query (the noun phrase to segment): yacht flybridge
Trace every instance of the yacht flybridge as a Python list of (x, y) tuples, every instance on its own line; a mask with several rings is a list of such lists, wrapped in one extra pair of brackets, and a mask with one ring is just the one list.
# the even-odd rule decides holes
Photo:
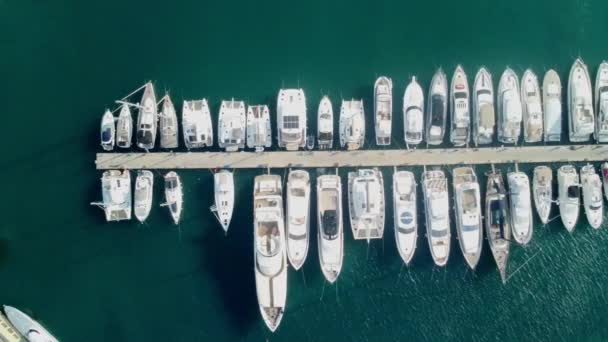
[(458, 65), (454, 73), (451, 84), (451, 120), (450, 141), (455, 146), (463, 146), (469, 144), (470, 134), (470, 121), (469, 88), (466, 74), (460, 65)]
[(364, 239), (369, 242), (372, 239), (380, 239), (383, 237), (385, 216), (385, 204), (383, 179), (381, 171), (377, 169), (361, 169), (354, 172), (348, 172), (348, 191), (349, 213), (351, 227), (355, 240)]
[(429, 171), (424, 171), (422, 177), (422, 184), (425, 208), (427, 235), (429, 245), (434, 262), (438, 266), (446, 266), (449, 257), (451, 233), (450, 235), (449, 209), (448, 188), (446, 176), (441, 170), (431, 170)]
[(335, 282), (340, 273), (343, 264), (344, 242), (341, 181), (340, 176), (336, 175), (322, 175), (317, 178), (317, 193), (318, 251), (321, 269), (326, 279), (331, 283)]
[(267, 105), (256, 105), (252, 106), (249, 106), (247, 110), (247, 126), (246, 130), (247, 136), (247, 148), (254, 148), (259, 152), (263, 151), (264, 149), (272, 146), (272, 136), (270, 119), (269, 110)]
[(286, 305), (287, 283), (287, 273), (286, 239), (284, 225), (281, 177), (277, 175), (263, 175), (255, 177), (253, 198), (254, 202), (253, 208), (254, 266), (257, 298), (260, 311), (266, 325), (273, 332), (277, 329), (283, 317)]
[(206, 99), (201, 100), (185, 101), (183, 103), (182, 116), (182, 122), (185, 146), (188, 150), (198, 148), (209, 147), (213, 145), (213, 131), (209, 107)]
[(179, 126), (178, 122), (175, 108), (173, 103), (169, 95), (170, 94), (166, 94), (161, 101), (162, 101), (162, 110), (159, 117), (160, 144), (161, 148), (169, 149), (178, 147), (178, 136)]
[(447, 117), (447, 108), (448, 88), (446, 75), (440, 67), (435, 73), (432, 79), (428, 96), (427, 109), (426, 131), (425, 133), (427, 144), (432, 145), (437, 145), (442, 143), (445, 134)]
[(218, 144), (220, 148), (224, 148), (228, 152), (233, 152), (245, 148), (246, 134), (246, 114), (245, 103), (242, 101), (236, 101), (233, 99), (229, 101), (222, 101), (219, 114), (218, 123)]
[(287, 198), (286, 209), (287, 213), (286, 222), (287, 250), (288, 259), (290, 263), (295, 270), (299, 270), (302, 266), (306, 259), (309, 245), (310, 219), (310, 177), (308, 172), (304, 170), (291, 170), (288, 176), (286, 200)]
[(214, 214), (222, 227), (225, 233), (227, 233), (233, 214), (235, 198), (234, 179), (233, 173), (227, 170), (222, 170), (214, 174), (214, 204), (210, 209)]
[(392, 120), (393, 111), (392, 98), (392, 79), (382, 76), (376, 80), (374, 87), (374, 116), (376, 140), (376, 145), (391, 145)]
[(595, 133), (595, 141), (602, 143), (608, 142), (608, 62), (604, 61), (599, 66), (596, 78), (595, 89), (595, 112), (597, 113)]
[(548, 222), (553, 202), (553, 193), (552, 189), (553, 177), (551, 168), (547, 166), (538, 166), (534, 168), (533, 179), (533, 197), (537, 213), (541, 221), (545, 226)]
[(416, 80), (416, 77), (412, 77), (411, 81), (406, 88), (404, 95), (403, 102), (404, 126), (405, 143), (408, 145), (417, 145), (422, 142), (424, 126), (423, 124), (424, 116), (424, 97), (422, 89)]
[(116, 125), (116, 145), (121, 148), (131, 148), (132, 142), (133, 122), (130, 109), (128, 104), (124, 103), (121, 106), (120, 114), (119, 114)]
[(574, 231), (576, 223), (577, 223), (579, 214), (580, 198), (580, 189), (579, 176), (576, 169), (573, 165), (564, 165), (559, 168), (557, 173), (558, 177), (558, 186), (559, 206), (561, 219), (566, 229), (571, 233)]
[(558, 142), (561, 140), (562, 126), (562, 107), (561, 84), (559, 76), (554, 70), (550, 69), (545, 75), (543, 81), (543, 92), (542, 101), (544, 105), (544, 138), (545, 142)]
[(506, 282), (506, 272), (509, 255), (511, 236), (511, 226), (508, 199), (507, 198), (507, 192), (504, 185), (502, 174), (492, 167), (492, 171), (487, 173), (487, 182), (485, 204), (485, 226), (487, 239), (502, 280), (503, 284)]
[(416, 184), (414, 174), (409, 171), (399, 171), (395, 170), (393, 174), (393, 206), (395, 239), (398, 251), (406, 266), (410, 264), (416, 250), (417, 236), (417, 205)]
[(481, 205), (480, 190), (476, 175), (474, 171), (471, 167), (458, 167), (453, 170), (453, 183), (455, 202), (454, 206), (456, 225), (460, 246), (464, 257), (469, 267), (474, 271), (481, 255), (483, 236)]
[(153, 85), (150, 81), (145, 84), (144, 91), (139, 108), (139, 113), (137, 119), (137, 146), (147, 151), (154, 148), (157, 133), (158, 113), (156, 98)]
[(498, 90), (497, 112), (498, 130), (498, 141), (503, 143), (516, 144), (518, 141), (521, 133), (522, 111), (522, 106), (520, 97), (519, 82), (517, 75), (511, 68), (507, 68), (503, 73), (500, 80)]
[(363, 102), (362, 100), (350, 100), (352, 101), (343, 100), (341, 106), (339, 123), (340, 141), (341, 148), (345, 148), (348, 150), (357, 150), (363, 146), (365, 139), (365, 122)]
[(523, 121), (524, 141), (528, 143), (541, 142), (543, 137), (543, 118), (541, 100), (541, 92), (536, 74), (532, 70), (528, 69), (523, 74), (521, 85), (521, 98), (523, 105)]
[(579, 57), (573, 64), (569, 75), (567, 96), (569, 113), (568, 123), (570, 142), (582, 142), (589, 141), (591, 134), (595, 131), (594, 122), (594, 115), (592, 97), (592, 91), (590, 77), (586, 66)]
[(580, 176), (582, 185), (583, 199), (583, 203), (587, 219), (592, 228), (599, 229), (603, 222), (603, 215), (604, 213), (603, 208), (602, 183), (598, 174), (597, 174), (593, 165), (588, 164), (581, 168)]
[(277, 100), (277, 124), (278, 146), (291, 151), (306, 147), (307, 131), (307, 112), (305, 95), (303, 89), (280, 89)]
[(333, 110), (332, 105), (328, 96), (324, 96), (320, 102), (318, 109), (317, 128), (317, 133), (318, 145), (319, 149), (324, 150), (333, 148), (333, 133), (334, 129), (333, 118)]
[(128, 170), (121, 171), (117, 170), (108, 170), (103, 173), (101, 180), (102, 190), (102, 202), (93, 202), (92, 205), (98, 206), (104, 210), (107, 222), (113, 221), (130, 220), (131, 218), (132, 207), (131, 192), (131, 181), (130, 174)]
[(483, 145), (492, 143), (494, 135), (495, 125), (494, 94), (492, 79), (491, 75), (483, 66), (478, 72), (475, 78), (472, 103), (473, 115), (473, 127), (472, 129), (474, 145)]
[(106, 110), (102, 118), (100, 131), (101, 143), (102, 148), (106, 151), (112, 151), (115, 145), (116, 127), (114, 117), (110, 110)]
[(512, 235), (515, 241), (521, 245), (525, 245), (529, 243), (533, 234), (533, 220), (531, 202), (531, 196), (529, 180), (527, 175), (524, 172), (516, 171), (507, 173), (507, 179), (509, 188), (511, 217), (512, 231)]

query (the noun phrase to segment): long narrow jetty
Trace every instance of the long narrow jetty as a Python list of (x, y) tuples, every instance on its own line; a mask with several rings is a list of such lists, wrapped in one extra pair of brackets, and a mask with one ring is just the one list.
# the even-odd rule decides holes
[(484, 164), (569, 162), (600, 161), (608, 160), (608, 145), (570, 145), (566, 146), (534, 146), (512, 147), (470, 148), (422, 149), (410, 150), (400, 149), (394, 150), (320, 151), (224, 152), (202, 152), (100, 153), (96, 155), (96, 169), (211, 169), (222, 168), (245, 169), (249, 168), (330, 167), (412, 166), (435, 165), (459, 165)]

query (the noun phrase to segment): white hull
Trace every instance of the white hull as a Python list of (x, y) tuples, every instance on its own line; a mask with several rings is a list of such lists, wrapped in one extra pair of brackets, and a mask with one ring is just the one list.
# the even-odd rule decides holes
[(137, 121), (137, 146), (142, 149), (149, 150), (154, 148), (157, 133), (158, 117), (158, 112), (153, 84), (149, 81), (145, 86), (140, 105)]
[(599, 66), (596, 78), (595, 89), (595, 111), (597, 116), (595, 132), (595, 141), (602, 143), (608, 142), (608, 62), (604, 61)]
[(58, 342), (58, 340), (48, 331), (37, 322), (27, 315), (16, 308), (4, 305), (4, 310), (8, 319), (15, 328), (22, 335), (29, 341), (36, 342)]
[(115, 145), (116, 129), (114, 118), (112, 114), (109, 110), (106, 110), (102, 118), (100, 130), (100, 139), (103, 150), (108, 151), (112, 151)]
[(382, 76), (377, 79), (374, 86), (374, 117), (376, 140), (376, 144), (382, 146), (391, 145), (392, 121), (393, 110), (392, 97), (392, 79)]
[(422, 142), (423, 138), (424, 118), (424, 99), (423, 90), (414, 77), (413, 76), (411, 81), (406, 88), (403, 99), (404, 131), (405, 143), (408, 145), (417, 145)]
[(579, 217), (580, 197), (580, 186), (578, 173), (573, 165), (563, 165), (558, 170), (558, 190), (560, 214), (561, 220), (568, 232), (572, 233), (574, 230)]
[(502, 74), (499, 84), (497, 98), (497, 113), (498, 141), (503, 143), (516, 144), (518, 141), (521, 133), (522, 113), (522, 106), (521, 102), (518, 77), (512, 69), (508, 68)]
[(473, 115), (473, 126), (472, 130), (473, 136), (473, 140), (476, 146), (492, 143), (494, 135), (495, 126), (494, 93), (491, 74), (486, 69), (482, 67), (478, 72), (475, 78), (472, 103)]
[(208, 103), (206, 99), (201, 100), (187, 101), (183, 101), (182, 118), (182, 125), (185, 145), (188, 150), (198, 148), (209, 147), (213, 145), (213, 131), (210, 113)]
[(604, 191), (604, 195), (607, 201), (608, 199), (608, 162), (606, 162), (602, 164), (602, 180)]
[(287, 192), (286, 196), (287, 200), (286, 208), (287, 212), (286, 223), (287, 245), (287, 255), (290, 263), (295, 270), (299, 270), (305, 262), (307, 255), (309, 246), (310, 216), (310, 177), (307, 171), (301, 170), (289, 171), (287, 186)]
[(442, 170), (433, 170), (423, 172), (422, 181), (425, 209), (425, 213), (428, 243), (434, 261), (437, 266), (445, 266), (449, 259), (451, 235), (450, 231), (449, 210), (449, 204), (447, 180)]
[(533, 143), (542, 141), (543, 135), (543, 111), (541, 101), (541, 92), (537, 77), (535, 73), (529, 69), (524, 72), (522, 77), (521, 88), (521, 98), (522, 100), (524, 141), (528, 143)]
[(222, 101), (218, 120), (218, 144), (220, 148), (224, 148), (228, 152), (233, 152), (245, 148), (246, 134), (246, 114), (245, 103), (242, 101), (236, 101), (233, 99), (229, 101)]
[(543, 224), (548, 224), (549, 219), (553, 202), (552, 185), (553, 176), (552, 175), (552, 170), (546, 166), (538, 166), (534, 168), (533, 181), (533, 197), (537, 214)]
[(522, 172), (511, 172), (507, 174), (507, 179), (509, 190), (510, 207), (511, 211), (512, 237), (518, 244), (525, 245), (530, 242), (533, 234), (533, 221), (530, 186), (528, 176)]
[(487, 173), (487, 179), (485, 206), (485, 218), (486, 236), (503, 283), (506, 283), (506, 274), (508, 261), (510, 252), (511, 236), (511, 227), (508, 200), (501, 172), (492, 171)]
[(135, 181), (134, 200), (134, 213), (137, 220), (143, 223), (147, 218), (151, 210), (153, 197), (153, 182), (154, 178), (152, 172), (147, 170), (139, 170)]
[(332, 105), (328, 97), (324, 96), (320, 102), (318, 109), (317, 128), (317, 137), (319, 149), (331, 149), (333, 146), (334, 127), (333, 122), (333, 110)]
[(396, 171), (393, 175), (393, 197), (394, 229), (397, 248), (400, 255), (406, 265), (410, 264), (416, 249), (418, 224), (417, 221), (417, 205), (416, 184), (414, 174), (408, 171)]
[(178, 136), (179, 126), (176, 111), (173, 103), (168, 94), (164, 96), (162, 107), (162, 111), (159, 115), (160, 146), (162, 148), (170, 149), (178, 147)]
[(119, 171), (121, 170), (108, 170), (103, 173), (101, 180), (102, 202), (100, 203), (90, 203), (93, 205), (98, 205), (102, 210), (103, 208), (107, 222), (113, 221), (130, 220), (132, 212), (131, 181), (129, 170)]
[(599, 229), (603, 222), (603, 216), (604, 212), (603, 207), (602, 184), (599, 175), (595, 172), (595, 168), (591, 164), (581, 167), (580, 177), (581, 179), (583, 198), (583, 202), (587, 219), (592, 228)]
[(306, 147), (307, 131), (306, 99), (303, 89), (280, 89), (277, 100), (277, 124), (278, 146), (291, 151)]
[(181, 181), (177, 173), (173, 171), (169, 171), (164, 177), (165, 185), (165, 202), (160, 205), (163, 206), (167, 206), (171, 215), (173, 221), (175, 225), (178, 225), (181, 218), (182, 209), (183, 203), (183, 193)]
[(468, 83), (466, 74), (460, 65), (458, 65), (454, 73), (451, 84), (450, 102), (451, 118), (450, 141), (455, 146), (463, 146), (469, 144), (470, 134), (470, 123), (471, 119), (470, 114), (470, 96)]
[(227, 233), (233, 214), (235, 198), (234, 179), (233, 173), (227, 170), (222, 170), (214, 174), (214, 206), (212, 209), (224, 231)]
[(340, 143), (341, 147), (350, 150), (357, 150), (363, 146), (365, 139), (365, 122), (363, 102), (362, 100), (355, 100), (347, 101), (343, 100), (341, 106), (339, 123)]
[(123, 104), (118, 118), (116, 124), (116, 145), (120, 148), (130, 148), (132, 144), (133, 121), (132, 119), (131, 112), (127, 104)]
[(561, 140), (562, 128), (562, 107), (561, 84), (559, 76), (553, 69), (547, 71), (543, 80), (543, 96), (542, 101), (544, 105), (544, 140), (547, 142), (558, 142)]
[(383, 237), (385, 218), (385, 204), (383, 179), (381, 171), (377, 169), (361, 169), (348, 174), (348, 192), (349, 214), (352, 232), (355, 240), (364, 239), (369, 242), (372, 239), (380, 239)]
[(246, 130), (247, 136), (247, 148), (254, 148), (259, 151), (261, 151), (272, 146), (272, 136), (269, 110), (267, 105), (256, 105), (254, 106), (249, 106), (247, 112), (247, 126)]
[(324, 175), (317, 178), (317, 202), (318, 210), (317, 214), (318, 232), (318, 251), (321, 268), (324, 275), (328, 282), (334, 283), (340, 274), (343, 262), (344, 246), (344, 242), (341, 181), (339, 175)]
[(582, 142), (589, 141), (592, 133), (594, 133), (594, 117), (592, 99), (592, 91), (589, 73), (586, 66), (580, 58), (573, 63), (568, 80), (568, 113), (569, 135), (571, 142)]
[(445, 134), (447, 117), (447, 108), (448, 90), (447, 79), (442, 69), (438, 69), (432, 79), (427, 101), (427, 111), (426, 130), (425, 134), (427, 144), (432, 145), (438, 145), (442, 143)]
[(453, 170), (454, 206), (456, 224), (459, 243), (465, 260), (470, 268), (474, 271), (478, 263), (482, 250), (483, 232), (481, 206), (480, 190), (476, 175), (473, 169), (469, 167), (460, 167)]

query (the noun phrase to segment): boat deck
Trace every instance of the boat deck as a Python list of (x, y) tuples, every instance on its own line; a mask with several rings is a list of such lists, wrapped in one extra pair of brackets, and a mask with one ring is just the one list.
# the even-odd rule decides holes
[(100, 170), (111, 169), (209, 169), (222, 168), (245, 169), (249, 168), (330, 167), (361, 167), (384, 166), (463, 165), (486, 164), (567, 162), (603, 161), (608, 160), (608, 145), (580, 145), (544, 146), (473, 148), (421, 149), (411, 150), (400, 149), (396, 150), (366, 150), (304, 151), (224, 152), (166, 152), (100, 153), (96, 155), (96, 168)]

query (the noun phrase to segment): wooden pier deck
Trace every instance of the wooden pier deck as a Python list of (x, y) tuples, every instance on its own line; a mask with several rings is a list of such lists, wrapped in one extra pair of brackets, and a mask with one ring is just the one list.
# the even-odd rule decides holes
[(247, 151), (237, 152), (174, 152), (97, 153), (95, 162), (97, 169), (199, 169), (234, 168), (232, 169), (307, 167), (313, 168), (330, 167), (412, 166), (441, 165), (528, 163), (603, 161), (608, 160), (608, 145), (552, 145), (547, 146), (537, 146), (481, 148), (460, 148), (401, 150), (369, 150), (347, 151), (340, 150), (326, 151), (293, 151), (251, 152)]

